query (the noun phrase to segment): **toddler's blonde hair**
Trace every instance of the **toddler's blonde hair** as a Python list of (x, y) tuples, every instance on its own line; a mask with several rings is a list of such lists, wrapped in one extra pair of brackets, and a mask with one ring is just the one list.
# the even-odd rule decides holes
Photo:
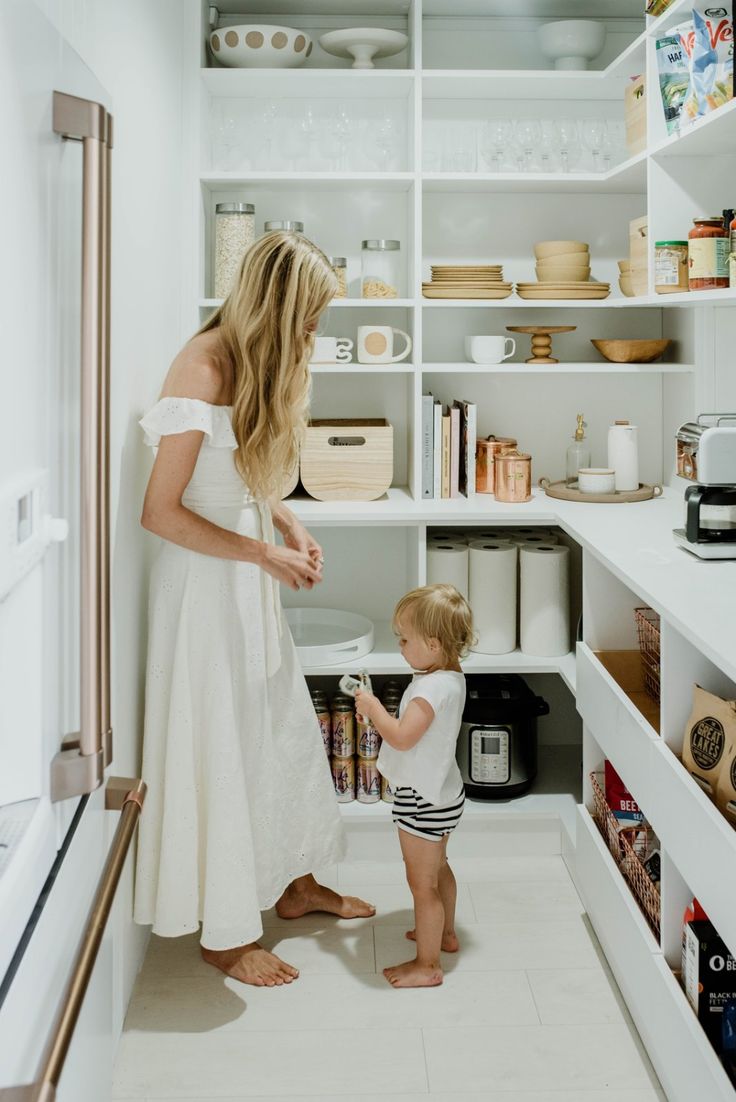
[(414, 589), (402, 597), (396, 606), (393, 617), (393, 627), (395, 631), (402, 618), (408, 617), (413, 628), (424, 641), (438, 640), (444, 656), (449, 662), (464, 657), (475, 642), (472, 613), (464, 597), (454, 586), (444, 583), (439, 583)]

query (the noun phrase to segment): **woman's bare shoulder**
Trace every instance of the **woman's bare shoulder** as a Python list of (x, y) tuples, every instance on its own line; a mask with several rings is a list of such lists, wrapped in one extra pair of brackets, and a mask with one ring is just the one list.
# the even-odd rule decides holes
[(161, 397), (181, 397), (194, 398), (213, 404), (226, 404), (229, 396), (230, 382), (224, 369), (220, 344), (216, 334), (208, 332), (196, 335), (182, 348), (173, 361), (165, 380)]

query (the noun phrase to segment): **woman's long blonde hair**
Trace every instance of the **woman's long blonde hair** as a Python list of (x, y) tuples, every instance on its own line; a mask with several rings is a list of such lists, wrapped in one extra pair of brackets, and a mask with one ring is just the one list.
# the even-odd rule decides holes
[(245, 254), (232, 292), (199, 332), (218, 330), (224, 352), (233, 367), (232, 424), (237, 443), (236, 465), (251, 493), (258, 498), (280, 496), (285, 481), (296, 466), (299, 446), (305, 429), (310, 383), (308, 365), (313, 346), (313, 327), (337, 291), (337, 281), (326, 257), (310, 240), (292, 232), (271, 232), (261, 237)]

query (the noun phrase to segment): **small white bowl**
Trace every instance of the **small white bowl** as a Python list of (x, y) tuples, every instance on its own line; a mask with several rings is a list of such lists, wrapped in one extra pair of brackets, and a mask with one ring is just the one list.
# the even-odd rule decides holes
[(581, 493), (598, 494), (614, 493), (615, 489), (615, 470), (606, 468), (581, 468), (578, 472), (578, 487)]
[(606, 26), (602, 23), (590, 20), (563, 20), (544, 24), (538, 30), (540, 47), (544, 55), (553, 62), (556, 70), (586, 70), (589, 62), (601, 53), (606, 39)]
[(301, 66), (312, 52), (313, 44), (309, 35), (302, 30), (282, 26), (254, 25), (225, 26), (211, 33), (209, 39), (210, 47), (215, 58), (224, 66), (250, 68), (288, 68)]

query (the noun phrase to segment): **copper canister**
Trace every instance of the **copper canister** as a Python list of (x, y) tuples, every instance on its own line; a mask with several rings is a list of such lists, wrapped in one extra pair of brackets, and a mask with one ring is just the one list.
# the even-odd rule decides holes
[(489, 437), (477, 441), (476, 450), (476, 493), (494, 494), (494, 464), (496, 455), (505, 449), (514, 449), (517, 445), (517, 440), (513, 438), (500, 438), (490, 435)]
[(494, 491), (496, 500), (511, 503), (520, 503), (530, 501), (532, 497), (531, 490), (531, 456), (513, 449), (496, 456), (494, 461), (495, 475), (495, 484)]

